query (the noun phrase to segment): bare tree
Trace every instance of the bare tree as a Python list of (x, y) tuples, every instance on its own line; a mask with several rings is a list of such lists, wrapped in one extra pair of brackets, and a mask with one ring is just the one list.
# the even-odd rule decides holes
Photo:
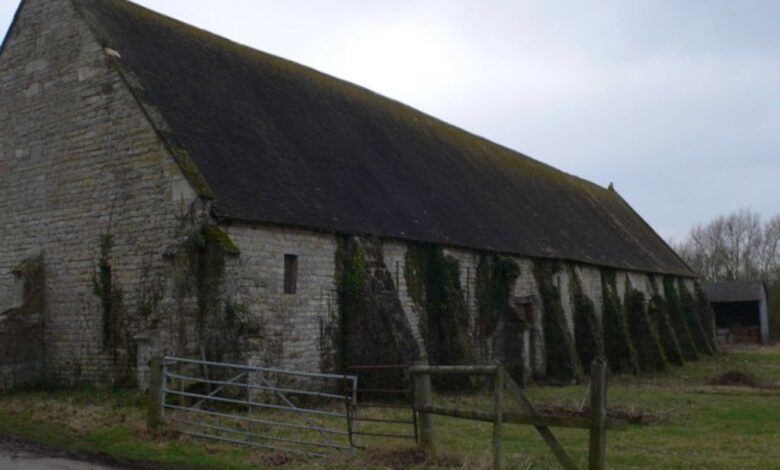
[(726, 280), (759, 279), (769, 280), (780, 279), (780, 214), (763, 223), (760, 214), (749, 210), (742, 210), (728, 215), (720, 216), (709, 223), (692, 228), (686, 240), (673, 246), (684, 260), (703, 278), (709, 280)]

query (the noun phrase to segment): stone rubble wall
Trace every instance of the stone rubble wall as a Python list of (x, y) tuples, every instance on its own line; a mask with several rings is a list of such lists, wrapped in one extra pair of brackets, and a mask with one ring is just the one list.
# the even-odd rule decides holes
[[(247, 360), (250, 364), (263, 367), (279, 367), (307, 371), (317, 371), (321, 369), (323, 329), (336, 318), (335, 261), (337, 242), (334, 235), (270, 226), (233, 225), (224, 227), (225, 232), (242, 252), (227, 270), (224, 282), (227, 297), (246, 310), (250, 332)], [(297, 293), (284, 294), (284, 254), (298, 255), (298, 274)]]
[[(13, 353), (0, 356), (0, 389), (43, 381), (59, 384), (125, 384), (132, 379), (142, 386), (146, 383), (146, 362), (155, 354), (173, 354), (197, 357), (214, 353), (256, 365), (314, 371), (335, 369), (335, 331), (338, 327), (337, 268), (338, 237), (334, 234), (274, 226), (219, 223), (219, 228), (238, 249), (238, 253), (203, 238), (203, 227), (216, 224), (208, 202), (200, 199), (159, 137), (101, 45), (67, 0), (28, 0), (0, 56), (0, 213), (4, 219), (0, 227), (0, 342), (11, 311), (29, 327)], [(529, 326), (522, 334), (522, 366), (526, 376), (541, 376), (546, 369), (542, 304), (531, 258), (508, 256), (520, 268), (509, 301), (533, 305)], [(468, 335), (480, 363), (501, 359), (495, 338), (476, 338), (478, 251), (447, 246), (444, 255), (457, 261), (459, 282), (469, 318)], [(408, 242), (382, 240), (383, 262), (393, 279), (401, 308), (423, 359), (427, 356), (421, 325), (421, 307), (411, 298), (407, 275)], [(553, 282), (558, 287), (569, 333), (574, 330), (570, 267), (574, 269), (585, 294), (594, 302), (599, 319), (602, 314), (602, 272), (596, 267), (565, 263)], [(24, 310), (24, 282), (10, 272), (24, 260), (41, 258), (45, 273), (45, 287), (40, 309)], [(102, 268), (110, 268), (113, 345), (106, 344), (106, 301), (97, 282)], [(640, 273), (617, 271), (618, 294), (623, 298), (627, 282), (650, 296), (649, 276)], [(297, 293), (284, 294), (284, 255), (298, 255)], [(684, 287), (692, 292), (693, 282), (685, 279)], [(18, 370), (33, 371), (24, 377)]]
[[(4, 248), (0, 252), (0, 298), (13, 300), (16, 290), (7, 273), (25, 259), (42, 255), (46, 268), (45, 324), (47, 381), (68, 385), (114, 382), (114, 359), (103, 343), (101, 301), (95, 294), (93, 281), (100, 253), (102, 236), (112, 234), (114, 246), (109, 256), (115, 284), (124, 293), (123, 304), (130, 315), (136, 315), (138, 303), (164, 268), (161, 251), (174, 239), (182, 207), (186, 208), (194, 195), (189, 186), (90, 30), (67, 0), (27, 0), (0, 56), (0, 215), (0, 239)], [(116, 353), (127, 359), (133, 352), (125, 349)], [(4, 300), (4, 310), (17, 302)]]

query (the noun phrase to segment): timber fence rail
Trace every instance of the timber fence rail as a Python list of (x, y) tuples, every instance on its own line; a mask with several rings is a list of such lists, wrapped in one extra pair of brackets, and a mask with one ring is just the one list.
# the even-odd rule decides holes
[[(428, 455), (435, 454), (435, 430), (433, 416), (438, 415), (493, 423), (492, 453), (493, 452), (493, 469), (502, 469), (502, 440), (504, 424), (529, 425), (534, 427), (563, 467), (568, 470), (577, 469), (576, 465), (549, 428), (558, 427), (584, 429), (590, 432), (588, 468), (592, 470), (604, 470), (606, 463), (606, 430), (623, 431), (628, 427), (627, 421), (607, 418), (606, 361), (595, 359), (591, 366), (590, 417), (552, 416), (539, 414), (517, 385), (507, 375), (502, 366), (419, 366), (410, 368), (415, 396), (414, 406), (418, 419), (418, 443)], [(493, 386), (493, 412), (488, 412), (432, 404), (431, 375), (479, 375), (491, 377)], [(508, 409), (504, 402), (504, 391), (508, 391), (522, 409)]]
[(272, 368), (266, 368), (174, 357), (152, 359), (150, 382), (150, 403), (146, 426), (153, 431), (165, 423), (172, 423), (178, 432), (192, 437), (311, 456), (325, 456), (337, 451), (352, 451), (355, 447), (353, 440), (353, 417), (356, 412), (358, 383), (355, 375), (312, 373)]

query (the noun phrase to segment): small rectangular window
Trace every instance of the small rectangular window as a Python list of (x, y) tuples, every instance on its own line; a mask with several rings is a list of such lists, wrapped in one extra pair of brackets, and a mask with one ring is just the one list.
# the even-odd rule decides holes
[(286, 254), (284, 258), (284, 294), (295, 294), (297, 290), (298, 266), (298, 256), (296, 255)]

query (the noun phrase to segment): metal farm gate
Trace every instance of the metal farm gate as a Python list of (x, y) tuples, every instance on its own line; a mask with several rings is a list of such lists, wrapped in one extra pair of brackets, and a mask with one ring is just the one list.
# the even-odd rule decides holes
[(323, 456), (354, 449), (352, 428), (357, 404), (357, 377), (353, 375), (324, 374), (170, 357), (166, 357), (152, 366), (151, 388), (153, 397), (159, 397), (160, 422), (175, 423), (178, 432), (193, 437), (312, 456)]
[[(357, 390), (357, 406), (351, 416), (351, 429), (354, 436), (365, 436), (357, 439), (359, 443), (358, 447), (362, 448), (370, 444), (383, 443), (385, 439), (402, 440), (410, 440), (416, 443), (418, 438), (416, 414), (413, 407), (414, 398), (408, 365), (354, 365), (346, 368), (346, 372), (359, 378), (361, 385)], [(381, 438), (381, 441), (371, 438)]]

